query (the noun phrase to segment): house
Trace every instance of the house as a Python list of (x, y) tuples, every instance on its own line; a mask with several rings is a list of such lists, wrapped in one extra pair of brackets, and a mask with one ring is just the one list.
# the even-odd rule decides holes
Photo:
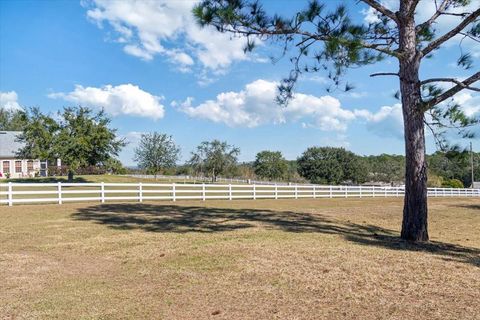
[(476, 189), (480, 189), (480, 182), (473, 182), (473, 183), (472, 187)]
[(37, 175), (46, 176), (47, 172), (47, 162), (36, 159), (21, 159), (17, 158), (16, 153), (23, 147), (23, 143), (17, 140), (21, 132), (19, 131), (0, 131), (0, 178), (12, 178), (33, 177)]

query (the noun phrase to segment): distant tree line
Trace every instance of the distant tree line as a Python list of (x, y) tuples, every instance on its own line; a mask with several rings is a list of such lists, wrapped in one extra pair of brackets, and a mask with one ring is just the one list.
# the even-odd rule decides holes
[[(280, 151), (263, 150), (256, 155), (255, 161), (238, 163), (239, 148), (219, 140), (202, 142), (191, 155), (190, 160), (178, 167), (171, 162), (162, 166), (149, 166), (144, 162), (139, 162), (139, 167), (147, 172), (154, 173), (196, 175), (209, 177), (214, 181), (220, 176), (228, 178), (258, 179), (274, 181), (307, 182), (318, 184), (361, 184), (367, 182), (397, 185), (403, 184), (405, 157), (400, 155), (393, 155), (383, 154), (376, 156), (360, 156), (343, 148), (325, 147), (313, 147), (309, 148), (295, 160), (291, 161), (285, 159)], [(468, 152), (457, 149), (446, 152), (437, 152), (427, 157), (429, 165), (429, 184), (433, 187), (462, 187), (471, 185), (471, 179)], [(170, 137), (164, 146), (145, 143), (153, 136), (167, 136), (157, 133), (142, 136), (140, 147), (136, 150), (137, 158), (139, 154), (149, 154), (158, 156), (158, 163), (170, 152), (170, 159), (178, 159), (178, 147), (174, 145)], [(475, 163), (475, 175), (480, 176), (480, 167), (477, 159)], [(480, 153), (475, 153), (475, 158), (480, 160)], [(173, 144), (169, 148), (166, 144)]]
[[(139, 143), (135, 150), (134, 160), (142, 172), (149, 174), (183, 174), (209, 177), (214, 181), (219, 177), (251, 179), (292, 182), (308, 182), (320, 184), (359, 184), (367, 182), (401, 185), (404, 181), (405, 156), (399, 155), (389, 155), (361, 156), (343, 148), (325, 147), (310, 147), (295, 160), (287, 160), (280, 151), (265, 150), (258, 152), (253, 162), (239, 162), (240, 149), (223, 141), (217, 140), (201, 142), (191, 154), (187, 162), (179, 165), (180, 147), (174, 142), (173, 137), (163, 133), (153, 132), (142, 135)], [(25, 147), (17, 153), (19, 157), (47, 159), (53, 161), (59, 157), (64, 165), (57, 174), (68, 173), (71, 178), (74, 173), (123, 173), (127, 171), (117, 158), (118, 153), (126, 143), (116, 135), (116, 130), (109, 128), (110, 120), (103, 111), (95, 112), (85, 107), (65, 108), (55, 117), (43, 113), (37, 108), (32, 108), (26, 111), (10, 111), (0, 108), (0, 130), (23, 131), (20, 139), (25, 143)], [(471, 185), (470, 153), (457, 147), (445, 152), (439, 151), (427, 156), (428, 168), (428, 184), (432, 187), (467, 187)], [(480, 177), (480, 153), (474, 153), (474, 177)]]

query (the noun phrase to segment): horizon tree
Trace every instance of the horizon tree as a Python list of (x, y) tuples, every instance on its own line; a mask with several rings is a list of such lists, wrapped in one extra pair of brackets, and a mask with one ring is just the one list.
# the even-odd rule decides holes
[(256, 158), (253, 165), (255, 174), (262, 178), (266, 178), (270, 180), (276, 180), (284, 178), (287, 174), (288, 166), (287, 162), (280, 151), (271, 151), (265, 150), (257, 153)]
[(151, 133), (142, 134), (140, 139), (139, 146), (134, 151), (134, 161), (138, 162), (139, 167), (146, 170), (147, 173), (154, 174), (155, 178), (162, 169), (173, 168), (178, 161), (180, 153), (180, 148), (175, 143), (171, 135), (164, 134), (156, 132)]
[[(457, 149), (455, 150), (450, 150), (447, 152), (440, 152), (438, 151), (427, 157), (429, 165), (429, 170), (433, 173), (447, 180), (456, 179), (461, 180), (464, 186), (472, 186), (471, 169), (471, 163), (470, 152), (467, 150)], [(480, 173), (480, 163), (475, 160), (479, 158), (480, 154), (473, 152), (474, 177), (478, 177)]]
[(322, 184), (340, 184), (349, 181), (356, 183), (360, 183), (366, 181), (367, 172), (360, 157), (349, 151), (343, 148), (327, 147), (309, 147), (297, 160), (297, 169), (299, 174), (313, 183)]
[(405, 157), (397, 155), (392, 155), (383, 153), (383, 154), (372, 156), (374, 155), (366, 156), (365, 155), (364, 159), (368, 167), (369, 172), (369, 177), (374, 181), (380, 181), (388, 183), (397, 182), (403, 182), (405, 163)]
[(216, 140), (210, 141), (204, 141), (198, 146), (196, 151), (192, 152), (192, 156), (189, 163), (197, 172), (201, 172), (207, 176), (211, 177), (213, 182), (215, 182), (219, 174), (223, 174), (236, 165), (238, 156), (240, 152), (240, 149), (223, 141)]
[[(405, 192), (401, 238), (413, 241), (428, 241), (427, 174), (427, 165), (425, 157), (425, 126), (432, 130), (437, 143), (441, 146), (445, 144), (444, 129), (452, 127), (458, 128), (464, 137), (471, 137), (471, 133), (464, 128), (479, 122), (467, 117), (460, 107), (453, 103), (443, 103), (462, 90), (480, 90), (472, 85), (480, 79), (480, 72), (474, 72), (463, 80), (450, 76), (420, 79), (419, 71), (423, 61), (431, 56), (456, 35), (480, 43), (480, 8), (456, 10), (469, 4), (470, 0), (442, 0), (431, 2), (436, 5), (434, 14), (425, 21), (416, 21), (415, 14), (419, 0), (400, 0), (398, 9), (390, 9), (377, 0), (359, 0), (374, 10), (378, 19), (369, 23), (355, 23), (344, 5), (328, 12), (325, 4), (315, 0), (310, 2), (305, 9), (285, 17), (275, 14), (268, 14), (259, 2), (254, 0), (203, 0), (193, 8), (193, 14), (201, 26), (210, 25), (219, 31), (248, 38), (244, 51), (253, 51), (257, 39), (280, 45), (284, 56), (291, 49), (296, 52), (289, 58), (293, 66), (289, 75), (280, 83), (277, 101), (281, 106), (287, 104), (294, 94), (294, 88), (299, 76), (303, 73), (325, 71), (336, 87), (343, 86), (342, 77), (348, 69), (373, 64), (386, 58), (397, 59), (398, 70), (374, 73), (370, 76), (393, 76), (399, 79), (398, 97), (401, 101), (403, 117), (406, 162), (405, 167)], [(438, 36), (434, 25), (441, 16), (459, 17), (458, 25)], [(472, 56), (467, 52), (462, 52), (456, 63), (467, 70), (473, 66)], [(352, 86), (347, 82), (344, 87), (345, 91), (352, 90)], [(439, 84), (451, 85), (446, 90)]]

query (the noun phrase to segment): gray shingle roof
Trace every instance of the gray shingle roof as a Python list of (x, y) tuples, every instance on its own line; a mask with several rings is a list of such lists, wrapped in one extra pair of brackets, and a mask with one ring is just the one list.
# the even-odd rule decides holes
[(18, 137), (22, 132), (18, 131), (0, 131), (0, 158), (11, 158), (16, 156), (16, 152), (23, 147), (23, 143), (17, 141)]

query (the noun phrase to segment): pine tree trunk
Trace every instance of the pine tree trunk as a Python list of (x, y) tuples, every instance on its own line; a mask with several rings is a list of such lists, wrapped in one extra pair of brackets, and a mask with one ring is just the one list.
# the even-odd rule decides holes
[(421, 56), (419, 56), (416, 47), (416, 41), (415, 24), (413, 14), (408, 14), (409, 6), (414, 2), (406, 0), (401, 2), (399, 19), (400, 23), (400, 50), (403, 55), (399, 58), (400, 64), (399, 72), (401, 97), (404, 122), (405, 152), (406, 157), (405, 190), (403, 218), (401, 235), (402, 239), (413, 241), (428, 241), (428, 227), (427, 218), (428, 214), (427, 201), (427, 176), (425, 150), (424, 115), (422, 108), (421, 90), (419, 78), (419, 68)]
[[(405, 194), (401, 237), (406, 240), (417, 241), (428, 241), (428, 223), (427, 218), (428, 214), (427, 203), (427, 174), (425, 156), (425, 143), (423, 113), (417, 112), (419, 105), (411, 103), (403, 103), (403, 110), (405, 125), (405, 146), (406, 160), (405, 183)], [(404, 99), (409, 101), (409, 98)]]

